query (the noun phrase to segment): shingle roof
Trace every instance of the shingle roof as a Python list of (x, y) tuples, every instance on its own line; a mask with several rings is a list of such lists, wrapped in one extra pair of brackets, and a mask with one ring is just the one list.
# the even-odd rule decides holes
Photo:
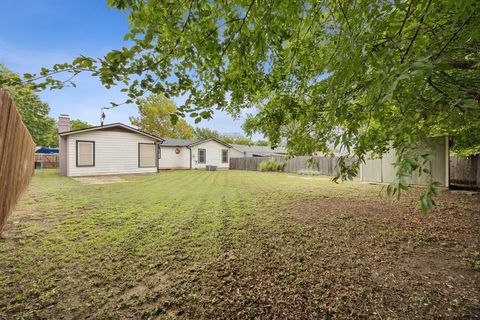
[(210, 141), (212, 140), (224, 145), (228, 147), (232, 147), (230, 145), (220, 140), (214, 138), (200, 139), (184, 139), (168, 138), (164, 138), (164, 142), (160, 145), (162, 146), (173, 147), (186, 147), (190, 146), (204, 142)]
[(242, 152), (246, 152), (258, 154), (286, 154), (287, 152), (286, 148), (280, 147), (272, 148), (269, 146), (254, 146), (246, 145), (232, 144), (231, 146), (236, 149)]
[(181, 147), (185, 147), (193, 143), (200, 141), (200, 139), (194, 139), (190, 140), (182, 139), (168, 138), (164, 138), (164, 142), (160, 145), (163, 146)]
[(92, 131), (100, 130), (104, 130), (114, 128), (121, 128), (131, 132), (137, 133), (154, 139), (158, 141), (163, 141), (164, 139), (148, 133), (142, 131), (136, 128), (126, 125), (122, 123), (111, 123), (113, 124), (109, 124), (98, 126), (81, 129), (73, 130), (58, 133), (61, 136), (73, 135), (75, 134)]

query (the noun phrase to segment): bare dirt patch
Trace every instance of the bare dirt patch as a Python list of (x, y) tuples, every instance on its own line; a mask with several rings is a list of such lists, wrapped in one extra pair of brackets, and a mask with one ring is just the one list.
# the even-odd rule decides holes
[(480, 318), (480, 271), (479, 266), (480, 236), (480, 199), (474, 196), (468, 197), (446, 191), (438, 198), (439, 206), (434, 212), (428, 215), (420, 215), (416, 207), (416, 196), (405, 197), (400, 204), (389, 200), (371, 200), (336, 198), (313, 199), (291, 202), (285, 214), (287, 221), (306, 227), (313, 238), (322, 239), (331, 245), (329, 256), (346, 249), (345, 253), (337, 256), (334, 270), (340, 271), (339, 276), (346, 269), (353, 268), (355, 264), (362, 270), (362, 278), (357, 281), (357, 289), (367, 293), (368, 300), (361, 302), (366, 306), (370, 306), (378, 316), (418, 318), (428, 317), (451, 318)]
[(75, 180), (83, 184), (90, 185), (108, 184), (117, 183), (122, 183), (129, 182), (120, 176), (93, 176), (91, 177), (80, 177), (72, 178)]

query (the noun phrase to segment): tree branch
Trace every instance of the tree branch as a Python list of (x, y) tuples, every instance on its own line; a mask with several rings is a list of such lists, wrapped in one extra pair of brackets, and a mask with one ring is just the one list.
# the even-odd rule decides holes
[(403, 21), (401, 27), (397, 33), (397, 35), (401, 35), (402, 32), (407, 20), (408, 20), (410, 13), (411, 7), (413, 0), (410, 0), (408, 8)]
[[(235, 37), (236, 34), (240, 33), (243, 28), (244, 24), (245, 24), (249, 14), (255, 1), (256, 0), (252, 0), (246, 12), (241, 24), (239, 28), (234, 34), (232, 37)], [(222, 60), (225, 53), (226, 53), (233, 40), (230, 37), (229, 41), (224, 49), (221, 54), (221, 58)]]
[(420, 19), (418, 28), (417, 28), (413, 37), (411, 40), (409, 45), (402, 58), (401, 59), (401, 63), (403, 63), (411, 48), (418, 35), (420, 29), (422, 25), (426, 14), (431, 4), (432, 0), (429, 0), (429, 1), (425, 10)]
[(353, 34), (352, 29), (351, 27), (345, 11), (344, 10), (343, 6), (342, 5), (340, 0), (338, 3), (344, 17), (346, 21), (348, 28), (350, 32), (350, 34)]
[(435, 59), (434, 60), (438, 59), (438, 58), (448, 46), (454, 39), (458, 34), (465, 26), (471, 18), (473, 16), (474, 12), (473, 11), (470, 15), (464, 22), (456, 31), (452, 36), (445, 44), (439, 52), (435, 55)]

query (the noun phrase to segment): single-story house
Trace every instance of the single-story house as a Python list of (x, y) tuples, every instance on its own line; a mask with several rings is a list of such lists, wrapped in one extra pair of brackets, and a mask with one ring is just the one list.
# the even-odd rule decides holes
[(70, 130), (70, 118), (66, 115), (61, 115), (58, 122), (59, 134), (59, 168), (60, 174), (70, 176), (108, 175), (115, 174), (154, 173), (158, 171), (158, 160), (157, 156), (158, 146), (164, 139), (157, 137), (121, 123), (116, 123), (100, 126), (77, 130)]
[[(393, 163), (396, 162), (396, 153), (394, 148), (387, 153), (383, 154), (382, 158), (378, 159), (368, 159), (365, 164), (362, 164), (360, 168), (360, 180), (366, 182), (389, 183), (393, 182), (396, 177), (396, 169)], [(449, 187), (449, 142), (448, 137), (439, 137), (435, 138), (431, 138), (429, 142), (434, 158), (431, 163), (432, 177), (434, 181), (440, 182), (442, 187)], [(411, 179), (411, 183), (415, 185), (424, 185), (428, 184), (429, 175), (425, 174), (419, 175), (416, 171)]]
[(213, 138), (209, 139), (187, 140), (163, 138), (158, 137), (121, 123), (116, 123), (77, 130), (70, 130), (70, 118), (66, 115), (61, 115), (58, 122), (59, 134), (59, 164), (60, 174), (70, 176), (107, 175), (117, 174), (150, 173), (158, 172), (159, 169), (202, 169), (209, 165), (213, 165), (220, 169), (229, 169), (229, 154), (231, 146), (219, 140)]
[(229, 169), (229, 160), (232, 147), (228, 144), (220, 140), (213, 138), (205, 139), (189, 140), (165, 138), (163, 142), (159, 146), (159, 169), (202, 169), (209, 165), (213, 165), (220, 169)]
[(231, 144), (232, 149), (230, 155), (231, 158), (238, 158), (261, 157), (283, 156), (287, 156), (287, 151), (285, 148), (281, 147), (272, 148), (269, 146), (242, 145), (237, 144)]
[(60, 153), (59, 158), (59, 164), (60, 174), (68, 176), (83, 176), (158, 172), (157, 152), (159, 144), (163, 139), (131, 127), (121, 123), (116, 123), (79, 130), (70, 130), (70, 118), (66, 115), (61, 115), (58, 122), (59, 142)]

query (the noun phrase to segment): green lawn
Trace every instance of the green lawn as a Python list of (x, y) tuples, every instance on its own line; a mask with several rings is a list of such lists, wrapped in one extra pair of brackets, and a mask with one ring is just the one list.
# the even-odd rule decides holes
[(129, 182), (98, 185), (84, 185), (70, 178), (58, 176), (49, 170), (35, 175), (28, 191), (7, 224), (0, 245), (0, 318), (99, 318), (153, 318), (157, 319), (268, 318), (288, 319), (311, 318), (473, 318), (480, 315), (480, 197), (445, 191), (438, 199), (439, 208), (429, 216), (423, 216), (415, 207), (419, 190), (414, 190), (399, 203), (386, 199), (380, 187), (354, 182), (336, 184), (323, 177), (310, 178), (287, 174), (234, 171), (173, 171), (150, 175), (123, 177)]

